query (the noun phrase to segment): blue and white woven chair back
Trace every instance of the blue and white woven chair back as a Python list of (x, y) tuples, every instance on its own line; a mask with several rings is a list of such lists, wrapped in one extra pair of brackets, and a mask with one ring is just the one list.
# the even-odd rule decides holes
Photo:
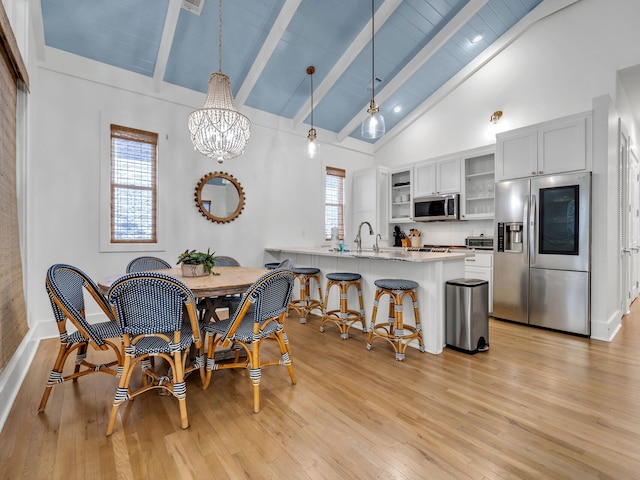
[(288, 270), (277, 270), (264, 275), (255, 283), (256, 287), (248, 295), (248, 301), (254, 302), (253, 317), (253, 321), (261, 323), (272, 318), (277, 317), (286, 312), (291, 297), (294, 279), (293, 274)]
[(106, 300), (99, 292), (97, 285), (83, 272), (77, 268), (66, 264), (56, 264), (48, 268), (45, 285), (56, 321), (60, 322), (68, 318), (86, 333), (99, 347), (104, 343), (101, 335), (97, 333), (83, 315), (85, 310), (84, 289), (88, 290), (106, 313), (110, 313), (110, 309)]
[(281, 261), (279, 265), (278, 264), (277, 269), (282, 269), (291, 270), (293, 263), (291, 258), (285, 258), (285, 259)]
[(126, 274), (113, 283), (108, 294), (108, 299), (115, 308), (116, 316), (122, 332), (131, 335), (150, 334), (180, 330), (182, 321), (183, 306), (190, 303), (195, 304), (194, 298), (190, 289), (177, 279), (160, 273), (148, 272)]
[(132, 273), (137, 272), (158, 270), (172, 268), (170, 264), (162, 259), (156, 257), (150, 256), (144, 256), (133, 259), (127, 266), (126, 269), (126, 273)]
[(215, 262), (215, 266), (232, 266), (236, 267), (241, 266), (239, 262), (237, 260), (232, 257), (226, 256), (217, 256)]

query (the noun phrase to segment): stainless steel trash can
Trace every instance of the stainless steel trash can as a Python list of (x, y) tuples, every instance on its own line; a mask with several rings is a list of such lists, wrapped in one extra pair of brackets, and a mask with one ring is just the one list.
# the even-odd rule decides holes
[(488, 316), (488, 281), (477, 279), (460, 278), (446, 282), (446, 308), (445, 312), (446, 318), (446, 346), (471, 354), (481, 351), (486, 351), (489, 347)]

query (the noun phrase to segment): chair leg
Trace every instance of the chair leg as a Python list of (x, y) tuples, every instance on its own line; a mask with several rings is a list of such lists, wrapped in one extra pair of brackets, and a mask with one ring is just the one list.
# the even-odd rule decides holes
[[(74, 369), (74, 374), (77, 374), (80, 370), (82, 363), (86, 358), (87, 352), (87, 343), (83, 343), (78, 346), (78, 347), (76, 355), (76, 363)], [(73, 382), (77, 382), (77, 378), (73, 378)]]
[(183, 362), (182, 360), (183, 352), (177, 351), (173, 353), (174, 364), (173, 367), (173, 376), (172, 380), (173, 386), (173, 395), (177, 398), (178, 402), (181, 422), (181, 428), (186, 429), (189, 425), (186, 401), (186, 384), (184, 378)]
[(260, 348), (260, 342), (255, 342), (249, 354), (249, 374), (251, 382), (253, 386), (254, 408), (254, 413), (258, 413), (260, 409), (260, 400), (259, 389), (261, 378), (261, 373), (260, 356), (259, 352)]
[(123, 369), (123, 372), (119, 380), (118, 386), (113, 401), (112, 408), (107, 427), (106, 434), (108, 436), (112, 434), (114, 429), (119, 406), (130, 398), (129, 393), (129, 383), (133, 371), (132, 366), (132, 360), (131, 355), (125, 354)]
[[(72, 350), (65, 344), (61, 344), (53, 367), (50, 373), (48, 381), (42, 396), (38, 410), (38, 412), (44, 411), (53, 386), (63, 382), (62, 374), (64, 365), (69, 354)], [(80, 366), (76, 365), (76, 370)]]
[(281, 358), (281, 364), (287, 367), (288, 371), (292, 384), (296, 384), (297, 382), (293, 367), (290, 346), (286, 332), (283, 330), (276, 333), (275, 337), (278, 342), (280, 348)]

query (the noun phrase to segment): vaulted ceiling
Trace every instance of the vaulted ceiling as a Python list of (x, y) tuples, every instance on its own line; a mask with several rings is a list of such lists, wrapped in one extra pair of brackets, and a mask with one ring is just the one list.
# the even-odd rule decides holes
[[(371, 98), (372, 65), (371, 0), (225, 0), (223, 4), (222, 71), (229, 76), (239, 109), (244, 105), (290, 119), (296, 126), (310, 121), (310, 79), (306, 72), (307, 66), (314, 65), (314, 125), (337, 134), (338, 141), (348, 137), (360, 139), (360, 126)], [(536, 21), (577, 0), (375, 0), (375, 98), (385, 117), (388, 132), (403, 125), (441, 99)], [(41, 6), (45, 45), (205, 94), (209, 75), (219, 69), (219, 0), (182, 0), (41, 0)]]

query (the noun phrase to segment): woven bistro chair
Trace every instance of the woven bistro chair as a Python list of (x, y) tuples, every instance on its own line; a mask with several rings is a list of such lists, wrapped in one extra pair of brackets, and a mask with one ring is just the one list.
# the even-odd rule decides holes
[[(260, 408), (259, 388), (261, 380), (261, 368), (271, 365), (282, 365), (287, 367), (292, 384), (296, 383), (288, 340), (284, 327), (284, 322), (289, 301), (290, 301), (294, 278), (290, 270), (274, 270), (262, 276), (243, 294), (241, 303), (231, 318), (207, 324), (205, 328), (208, 338), (207, 364), (204, 388), (208, 388), (214, 370), (224, 369), (247, 368), (253, 388), (254, 404), (254, 412), (259, 412)], [(234, 361), (215, 363), (215, 351), (218, 346), (223, 348), (230, 347), (242, 350), (248, 358), (240, 360), (237, 354)], [(266, 339), (276, 339), (280, 350), (280, 358), (264, 360), (260, 355), (261, 342)]]
[(284, 269), (291, 270), (293, 263), (291, 258), (286, 258), (279, 262), (274, 262), (266, 263), (263, 267), (270, 269)]
[[(107, 296), (121, 331), (123, 341), (124, 361), (123, 372), (116, 391), (106, 433), (108, 436), (113, 432), (119, 406), (126, 401), (153, 389), (158, 389), (167, 392), (177, 398), (180, 412), (180, 424), (183, 429), (189, 426), (186, 404), (186, 391), (185, 374), (196, 370), (200, 370), (201, 380), (204, 381), (204, 357), (200, 328), (195, 309), (195, 301), (191, 290), (177, 279), (157, 272), (139, 272), (125, 275), (114, 282), (110, 288)], [(151, 368), (151, 358), (156, 356), (164, 359), (170, 365), (167, 375), (160, 375)], [(142, 386), (132, 391), (130, 384), (133, 371), (139, 364), (142, 369)], [(186, 366), (188, 351), (194, 345), (196, 350), (195, 360), (191, 366)]]
[[(63, 264), (57, 264), (50, 267), (47, 272), (45, 285), (59, 332), (60, 347), (39, 405), (38, 412), (44, 411), (53, 386), (71, 380), (75, 382), (79, 377), (96, 372), (101, 372), (117, 376), (121, 370), (123, 362), (121, 352), (120, 331), (105, 297), (100, 293), (96, 284), (78, 268)], [(108, 321), (91, 323), (86, 319), (84, 290), (92, 297), (107, 317)], [(88, 345), (97, 350), (113, 350), (114, 359), (105, 364), (94, 364), (87, 360)], [(68, 357), (76, 351), (75, 367), (72, 373), (64, 375), (63, 370)], [(77, 329), (72, 333), (67, 332), (67, 321)]]
[(172, 265), (160, 258), (151, 256), (142, 256), (134, 259), (127, 265), (126, 269), (126, 273), (133, 273), (137, 272), (159, 270), (172, 268)]

